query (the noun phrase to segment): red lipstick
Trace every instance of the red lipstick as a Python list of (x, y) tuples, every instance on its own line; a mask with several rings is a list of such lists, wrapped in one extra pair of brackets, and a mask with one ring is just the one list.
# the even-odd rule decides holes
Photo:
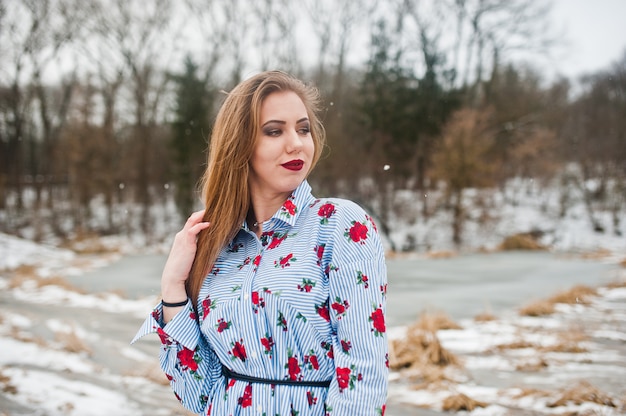
[(292, 160), (281, 165), (282, 166), (287, 169), (290, 170), (294, 171), (298, 171), (302, 169), (305, 163), (301, 160), (297, 159), (296, 160)]

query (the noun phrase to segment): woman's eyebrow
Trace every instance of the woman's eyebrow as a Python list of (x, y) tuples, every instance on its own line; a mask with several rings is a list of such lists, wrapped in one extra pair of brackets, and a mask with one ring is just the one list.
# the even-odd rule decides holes
[(286, 122), (281, 120), (268, 120), (261, 126), (263, 127), (267, 125), (268, 124), (273, 123), (286, 124)]
[[(274, 123), (282, 124), (282, 125), (286, 124), (286, 121), (280, 120), (276, 120), (272, 119), (267, 121), (263, 124), (262, 123), (262, 127), (266, 126), (267, 124)], [(304, 117), (296, 121), (296, 124), (309, 121), (308, 117)]]

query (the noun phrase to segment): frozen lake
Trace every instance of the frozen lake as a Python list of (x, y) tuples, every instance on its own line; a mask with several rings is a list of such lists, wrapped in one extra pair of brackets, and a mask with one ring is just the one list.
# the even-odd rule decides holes
[[(532, 301), (547, 297), (578, 284), (596, 286), (611, 281), (618, 266), (548, 253), (525, 252), (468, 255), (444, 259), (388, 259), (388, 328), (412, 323), (423, 310), (442, 311), (457, 321), (488, 311), (496, 315), (508, 313)], [(159, 341), (157, 337), (148, 337), (130, 347), (129, 342), (143, 320), (142, 313), (124, 313), (84, 301), (72, 305), (55, 299), (63, 294), (48, 295), (39, 301), (25, 302), (5, 292), (0, 292), (0, 302), (5, 312), (9, 311), (33, 323), (32, 335), (46, 339), (54, 338), (53, 328), (67, 322), (84, 333), (92, 349), (91, 355), (82, 358), (102, 369), (104, 373), (76, 374), (70, 371), (53, 371), (41, 368), (37, 371), (51, 371), (62, 383), (80, 381), (82, 388), (102, 388), (128, 400), (137, 409), (124, 412), (113, 402), (107, 404), (118, 414), (179, 414), (181, 408), (167, 386), (148, 382), (144, 385), (125, 384), (115, 380), (116, 374), (132, 374), (148, 365), (156, 367)], [(73, 275), (62, 276), (86, 292), (83, 298), (99, 300), (98, 294), (112, 291), (121, 293), (130, 299), (137, 299), (135, 311), (146, 309), (146, 315), (152, 302), (146, 297), (158, 300), (161, 270), (165, 262), (165, 255), (126, 256), (113, 264), (77, 276)], [(428, 416), (441, 414), (390, 400), (386, 415)], [(32, 410), (6, 400), (0, 395), (0, 409), (5, 409), (14, 415), (33, 415)], [(622, 373), (618, 365), (616, 376), (594, 368), (595, 374), (608, 374), (608, 385), (613, 386)], [(6, 350), (0, 356), (11, 362), (20, 359)], [(473, 371), (477, 379), (484, 379), (483, 374)], [(494, 378), (494, 371), (487, 371), (488, 378)], [(497, 380), (499, 384), (506, 385), (508, 380)]]
[[(388, 259), (388, 291), (387, 320), (388, 326), (405, 325), (414, 321), (422, 310), (443, 311), (454, 319), (471, 318), (480, 313), (489, 311), (495, 314), (522, 306), (530, 301), (549, 296), (578, 284), (597, 285), (610, 281), (610, 271), (617, 266), (603, 263), (541, 252), (506, 252), (490, 254), (473, 254), (444, 259)], [(74, 284), (90, 292), (110, 291), (117, 290), (132, 298), (151, 296), (158, 297), (161, 272), (166, 259), (163, 255), (144, 255), (126, 257), (107, 267), (78, 276), (67, 278)]]

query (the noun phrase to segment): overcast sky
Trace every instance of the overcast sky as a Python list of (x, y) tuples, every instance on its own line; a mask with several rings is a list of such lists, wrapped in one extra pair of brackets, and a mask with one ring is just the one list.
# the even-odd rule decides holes
[(555, 0), (552, 14), (557, 29), (561, 29), (566, 37), (567, 43), (561, 47), (562, 51), (555, 53), (555, 63), (561, 73), (569, 77), (576, 77), (582, 74), (606, 68), (613, 62), (620, 58), (626, 49), (626, 0)]

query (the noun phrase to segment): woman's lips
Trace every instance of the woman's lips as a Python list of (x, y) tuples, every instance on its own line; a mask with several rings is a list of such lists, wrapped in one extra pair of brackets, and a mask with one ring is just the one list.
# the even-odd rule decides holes
[(302, 169), (305, 163), (301, 160), (292, 160), (281, 165), (286, 169), (294, 171), (298, 171)]

